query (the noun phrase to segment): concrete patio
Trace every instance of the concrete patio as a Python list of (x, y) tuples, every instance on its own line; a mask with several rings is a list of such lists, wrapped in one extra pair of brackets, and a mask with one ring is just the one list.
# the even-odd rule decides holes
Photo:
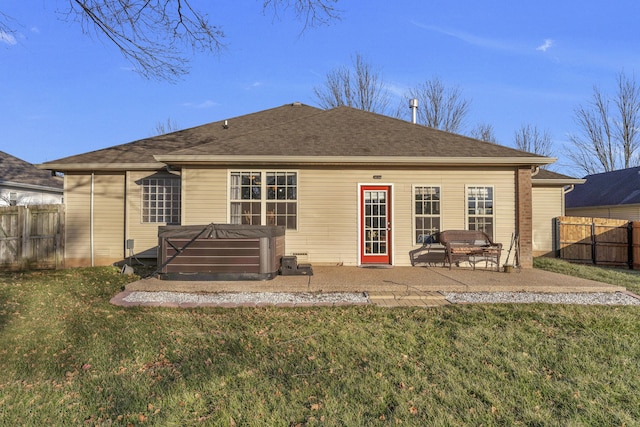
[(338, 266), (314, 266), (312, 276), (278, 276), (271, 280), (259, 281), (193, 281), (161, 280), (157, 278), (149, 278), (130, 283), (126, 287), (125, 292), (146, 291), (195, 292), (199, 293), (226, 292), (367, 292), (372, 303), (383, 306), (434, 306), (448, 304), (441, 294), (445, 292), (532, 292), (543, 293), (626, 292), (624, 287), (611, 285), (535, 269), (517, 269), (510, 273), (499, 272), (481, 269), (430, 267), (409, 267), (369, 268)]

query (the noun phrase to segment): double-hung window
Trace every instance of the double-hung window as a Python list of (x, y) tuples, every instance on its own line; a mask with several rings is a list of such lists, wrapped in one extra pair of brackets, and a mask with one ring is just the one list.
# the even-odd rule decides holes
[(291, 231), (297, 229), (297, 193), (298, 181), (297, 172), (283, 171), (231, 171), (230, 176), (230, 223), (237, 224), (272, 225), (284, 226)]
[(181, 220), (181, 181), (179, 177), (159, 177), (155, 178), (148, 178), (142, 179), (142, 223), (157, 223), (180, 224)]
[(494, 234), (494, 189), (490, 186), (467, 186), (467, 221), (469, 230), (477, 230), (485, 232), (492, 238)]
[(435, 241), (434, 235), (440, 231), (441, 223), (440, 214), (441, 216), (441, 191), (439, 186), (414, 186), (414, 244), (420, 244), (431, 243)]

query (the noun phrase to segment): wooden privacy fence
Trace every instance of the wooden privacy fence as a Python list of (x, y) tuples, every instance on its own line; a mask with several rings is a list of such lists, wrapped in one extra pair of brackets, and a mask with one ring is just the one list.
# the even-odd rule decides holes
[(25, 206), (0, 207), (0, 269), (10, 270), (25, 269), (56, 269), (64, 266), (64, 205), (33, 205)]
[(583, 217), (571, 217), (563, 216), (556, 218), (556, 247), (559, 251), (559, 257), (568, 261), (610, 266), (622, 266), (636, 269), (640, 269), (640, 222), (614, 219)]

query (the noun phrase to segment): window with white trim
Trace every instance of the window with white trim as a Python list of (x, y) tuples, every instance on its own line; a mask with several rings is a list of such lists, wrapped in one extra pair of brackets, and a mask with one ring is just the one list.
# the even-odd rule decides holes
[(440, 187), (436, 186), (414, 186), (414, 244), (434, 243), (434, 235), (440, 231), (441, 223), (441, 206)]
[(152, 178), (146, 178), (141, 180), (142, 190), (142, 223), (157, 223), (180, 224), (181, 220), (181, 182), (180, 178), (170, 177), (156, 177)]
[(494, 189), (490, 186), (467, 186), (467, 222), (469, 230), (478, 230), (487, 233), (490, 237), (494, 237)]
[(288, 229), (293, 230), (297, 229), (297, 172), (283, 171), (231, 171), (230, 176), (230, 223), (236, 224), (273, 225), (284, 226)]

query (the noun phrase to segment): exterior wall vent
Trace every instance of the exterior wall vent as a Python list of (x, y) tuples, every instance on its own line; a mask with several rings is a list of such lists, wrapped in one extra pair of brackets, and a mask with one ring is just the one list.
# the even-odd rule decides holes
[(309, 257), (308, 252), (292, 252), (291, 256), (296, 256), (300, 262), (301, 261), (307, 262), (309, 261)]

